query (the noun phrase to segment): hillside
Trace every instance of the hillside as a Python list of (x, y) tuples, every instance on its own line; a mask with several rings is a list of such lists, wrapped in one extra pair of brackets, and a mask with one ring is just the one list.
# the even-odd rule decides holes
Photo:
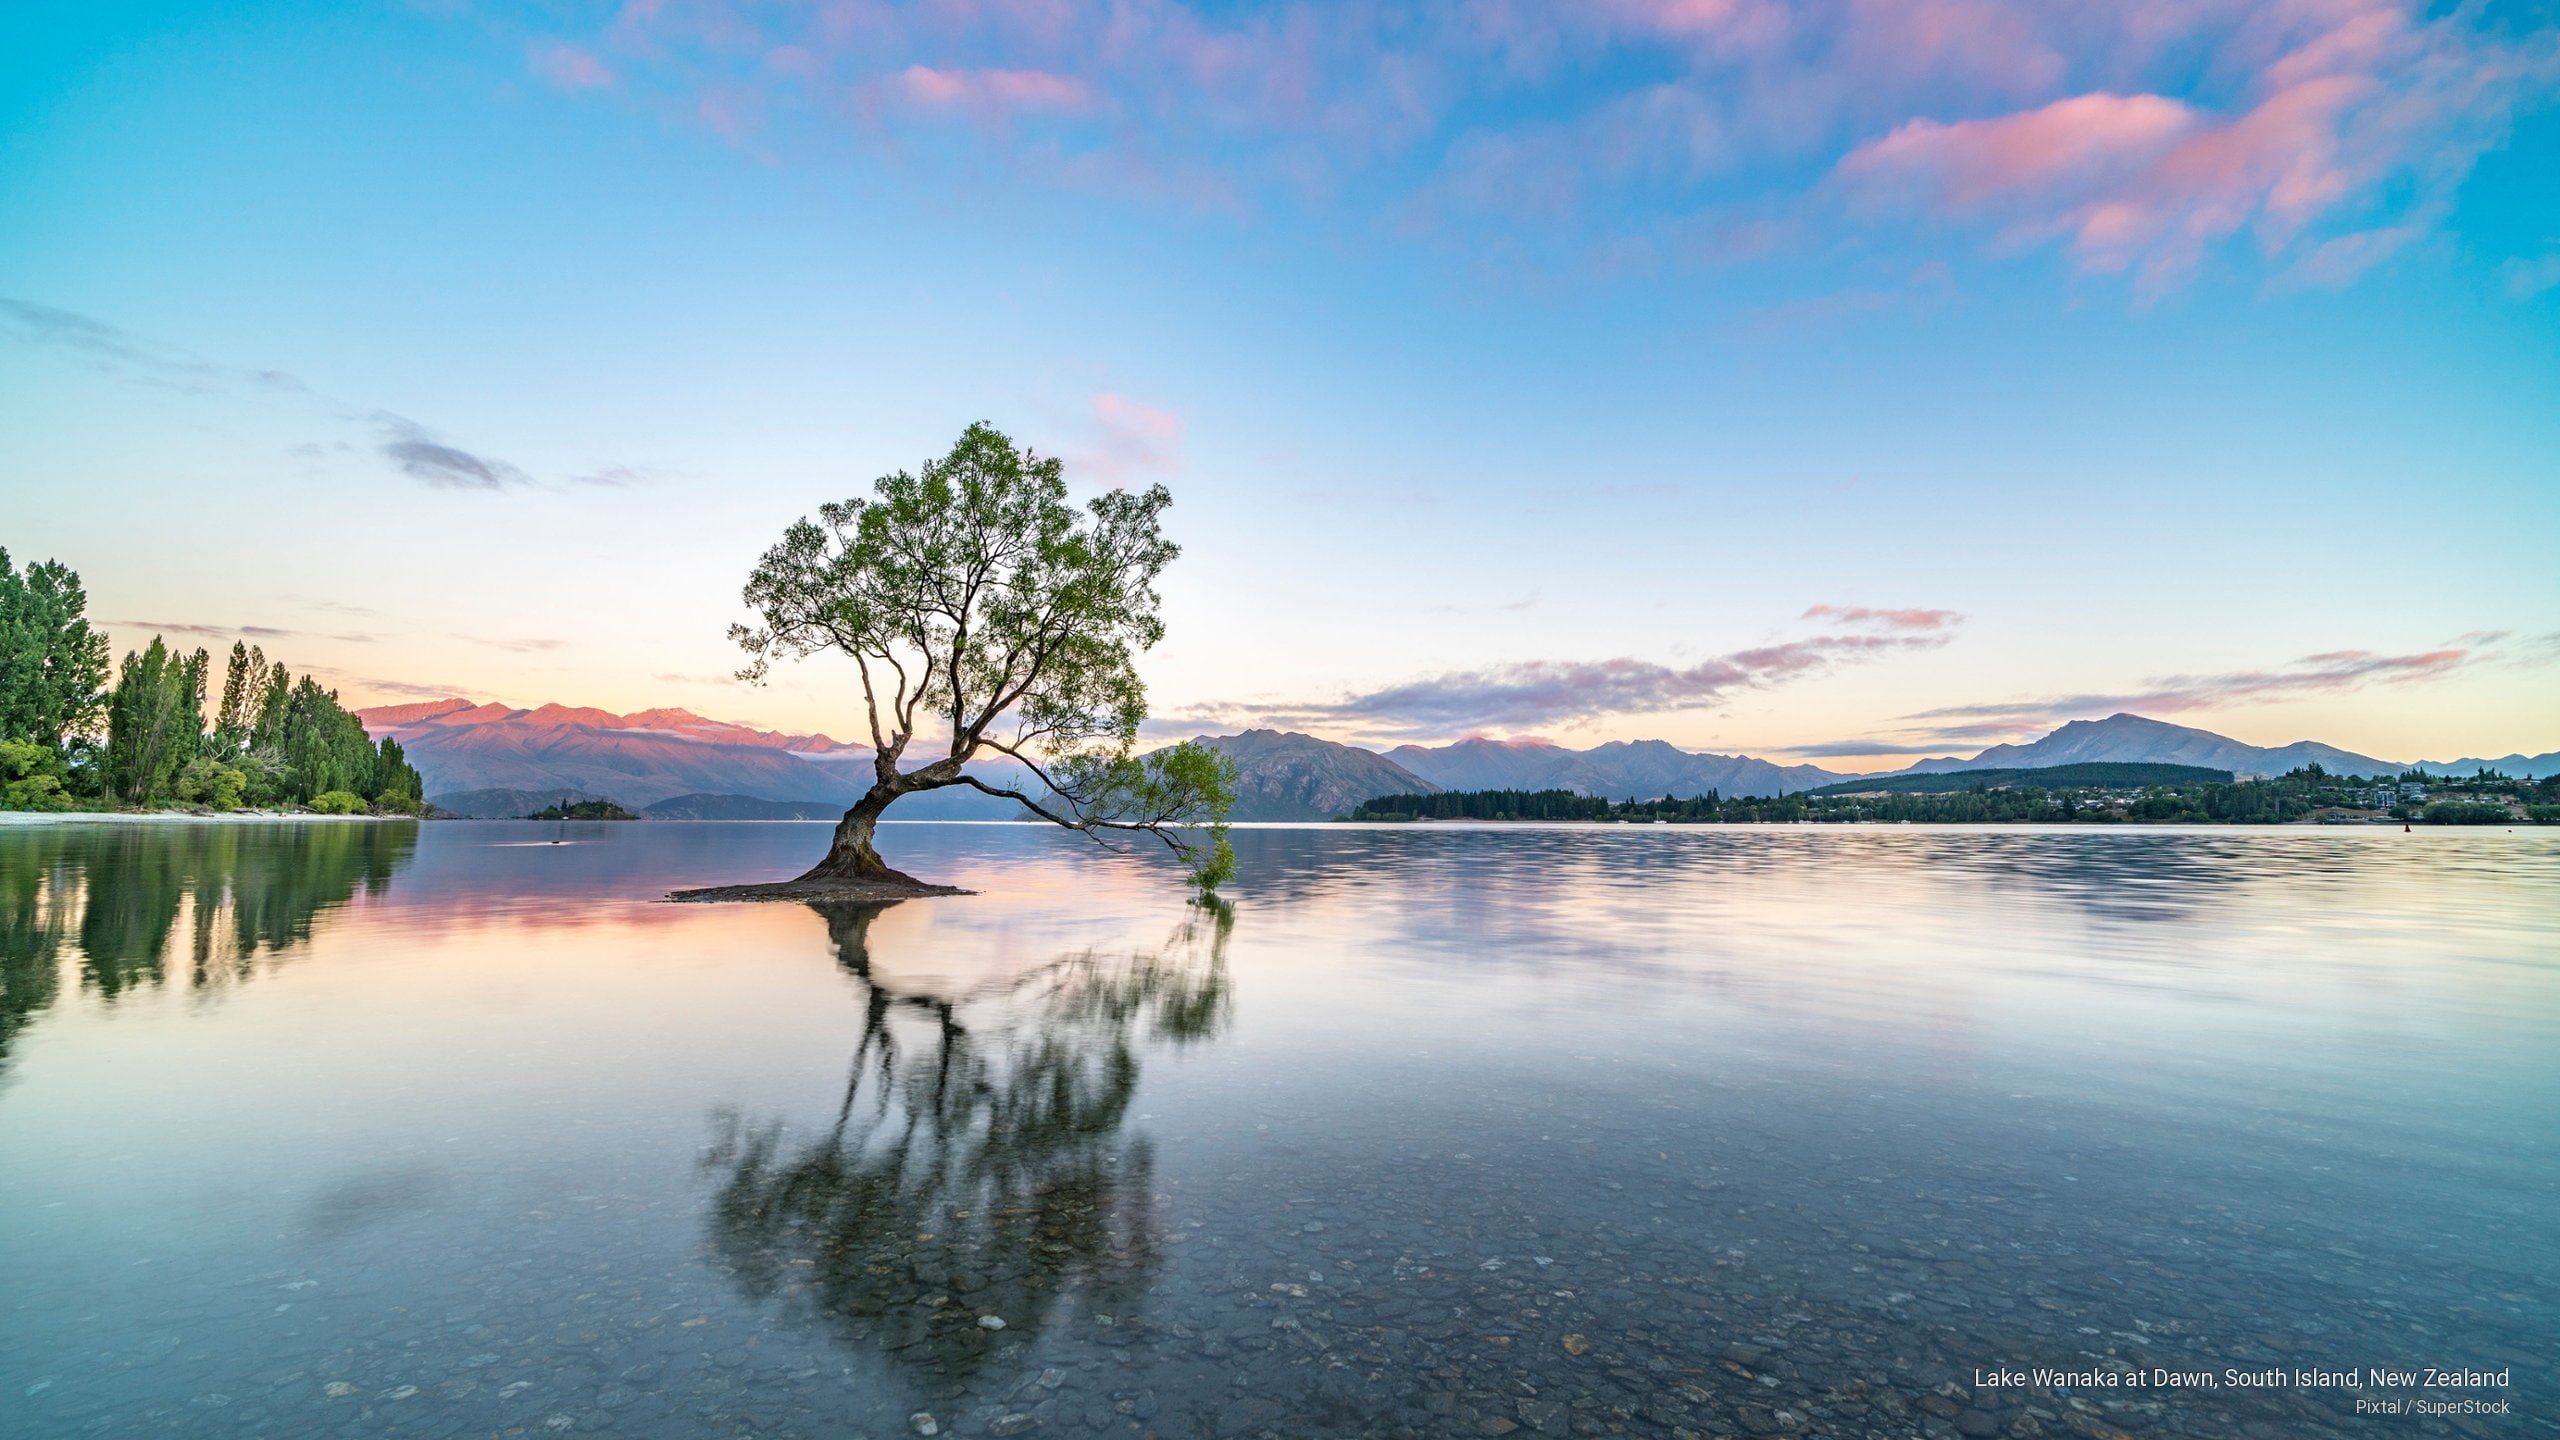
[(769, 732), (667, 708), (625, 714), (554, 704), (518, 709), (457, 699), (366, 709), (357, 713), (374, 738), (396, 737), (424, 778), (427, 796), (502, 789), (541, 792), (551, 804), (563, 789), (641, 809), (660, 800), (693, 794), (725, 794), (784, 801), (849, 802), (869, 780), (870, 751), (820, 734)]
[(2308, 740), (2277, 747), (2257, 747), (2211, 732), (2122, 713), (2094, 721), (2072, 721), (2032, 743), (1995, 745), (1966, 760), (1936, 759), (1919, 762), (1898, 773), (1937, 773), (2009, 768), (2037, 769), (2069, 764), (2101, 762), (2187, 765), (2229, 771), (2244, 776), (2271, 777), (2314, 763), (2335, 774), (2398, 774), (2403, 766)]
[(1435, 747), (1407, 745), (1388, 752), (1386, 758), (1446, 791), (1566, 789), (1581, 794), (1625, 798), (1694, 797), (1712, 790), (1724, 795), (1755, 796), (1797, 792), (1846, 778), (1840, 773), (1810, 765), (1782, 765), (1748, 756), (1690, 752), (1659, 740), (1619, 741), (1580, 751), (1536, 740), (1495, 740), (1475, 738)]
[(756, 797), (718, 794), (689, 794), (655, 802), (644, 807), (641, 813), (650, 820), (683, 820), (834, 821), (841, 816), (844, 806), (825, 802), (770, 800)]
[(2484, 771), (2493, 771), (2511, 777), (2537, 779), (2560, 775), (2560, 750), (2529, 756), (2519, 752), (2496, 758), (2469, 758), (2444, 762), (2414, 762), (2409, 768), (2439, 775), (2468, 776)]
[(425, 798), (432, 807), (450, 817), (468, 819), (506, 819), (517, 818), (566, 801), (573, 804), (608, 798), (591, 795), (576, 790), (502, 787), (428, 794)]
[(1588, 794), (1607, 788), (1611, 778), (1584, 761), (1578, 752), (1542, 740), (1504, 740), (1476, 737), (1434, 747), (1408, 744), (1385, 752), (1384, 758), (1443, 790), (1465, 791), (1566, 789)]
[(1234, 736), (1199, 736), (1193, 741), (1234, 759), (1239, 769), (1238, 800), (1233, 818), (1245, 821), (1320, 821), (1349, 813), (1367, 798), (1393, 793), (1434, 793), (1441, 787), (1374, 752), (1293, 732), (1256, 729)]

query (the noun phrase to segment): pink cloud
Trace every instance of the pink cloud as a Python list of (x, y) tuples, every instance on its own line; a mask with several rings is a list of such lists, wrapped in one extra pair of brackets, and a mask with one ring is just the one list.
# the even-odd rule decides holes
[(1852, 151), (1838, 166), (1838, 175), (1872, 196), (1922, 201), (1943, 212), (1959, 212), (2001, 200), (2085, 184), (2092, 176), (2151, 161), (2196, 124), (2195, 112), (2181, 102), (2161, 96), (2090, 93), (2000, 117), (1949, 123), (1917, 118)]
[(599, 89), (611, 86), (616, 78), (610, 68), (594, 53), (569, 44), (553, 42), (534, 45), (528, 52), (528, 64), (536, 75), (553, 85), (565, 90)]
[(1179, 467), (1184, 422), (1177, 412), (1140, 403), (1112, 391), (1095, 393), (1090, 402), (1095, 432), (1094, 445), (1071, 461), (1070, 471), (1084, 473), (1113, 486), (1140, 476), (1169, 473)]
[(1966, 722), (1962, 727), (1932, 727), (1932, 734), (1943, 739), (2047, 727), (2061, 721), (2128, 711), (2153, 715), (2214, 710), (2354, 690), (2370, 684), (2411, 685), (2434, 681), (2493, 656), (2498, 642), (2493, 638), (2477, 643), (2395, 655), (2355, 649), (2310, 654), (2282, 667), (2214, 674), (2153, 677), (2139, 690), (2117, 693), (2064, 695), (1927, 710), (1905, 718), (1917, 720)]
[[(875, 154), (988, 161), (984, 174), (1247, 215), (1275, 205), (1366, 207), (1412, 236), (1466, 248), (1502, 271), (1645, 268), (1691, 254), (1690, 236), (1783, 229), (1792, 255), (1836, 255), (1874, 235), (1929, 255), (1944, 242), (1903, 223), (1915, 215), (1986, 235), (1999, 252), (2054, 245), (2087, 273), (2131, 273), (2147, 289), (2172, 283), (2237, 236), (2289, 283), (2341, 284), (2434, 232), (2465, 169), (2560, 72), (2560, 34), (2418, 0), (2138, 0), (2096, 7), (2027, 0), (1336, 0), (1235, 7), (1180, 0), (625, 0), (587, 48), (538, 48), (535, 70), (569, 89), (628, 84), (672, 95), (710, 124), (791, 108), (863, 128)], [(979, 123), (910, 151), (907, 134), (955, 113)]]
[(1003, 69), (940, 69), (918, 64), (910, 66), (897, 77), (897, 91), (910, 101), (926, 107), (958, 107), (991, 114), (1008, 114), (1029, 111), (1076, 112), (1090, 108), (1095, 97), (1091, 86), (1076, 77), (1037, 70)]
[[(2248, 15), (2226, 56), (2245, 66), (2237, 95), (2218, 107), (2153, 93), (2086, 92), (2007, 114), (1956, 121), (1915, 118), (1853, 149), (1833, 169), (1834, 182), (1869, 215), (1919, 210), (1942, 219), (1986, 221), (2011, 245), (2061, 239), (2081, 269), (2099, 273), (2134, 272), (2152, 290), (2184, 276), (2217, 243), (2245, 231), (2271, 256), (2308, 244), (2286, 275), (2296, 283), (2345, 283), (2432, 229), (2451, 187), (2500, 130), (2532, 78), (2552, 70), (2552, 49), (2510, 54), (2458, 32), (2452, 19), (2420, 25), (2390, 0), (2296, 0)], [(2413, 195), (2390, 222), (2306, 240), (2312, 232), (2372, 206), (2395, 184)]]
[(746, 146), (762, 125), (760, 92), (748, 87), (724, 86), (705, 91), (696, 104), (696, 116), (705, 125), (733, 145)]
[(1583, 723), (1611, 716), (1654, 714), (1711, 708), (1742, 692), (1779, 686), (1827, 672), (1836, 666), (1944, 646), (1951, 636), (1927, 632), (1895, 635), (1831, 634), (1746, 649), (1679, 667), (1625, 655), (1595, 660), (1533, 659), (1426, 676), (1329, 700), (1214, 702), (1196, 710), (1214, 723), (1256, 723), (1411, 738), (1496, 731), (1531, 732), (1546, 725)]
[(1957, 611), (1945, 609), (1903, 608), (1892, 609), (1818, 604), (1808, 608), (1800, 618), (1807, 620), (1827, 620), (1846, 625), (1870, 625), (1905, 631), (1944, 631), (1961, 624), (1965, 617)]

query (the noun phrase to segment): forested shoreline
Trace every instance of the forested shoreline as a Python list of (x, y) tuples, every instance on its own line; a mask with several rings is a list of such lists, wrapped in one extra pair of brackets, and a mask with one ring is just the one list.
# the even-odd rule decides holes
[(212, 653), (202, 647), (182, 652), (159, 636), (111, 666), (109, 641), (87, 621), (85, 591), (76, 572), (52, 559), (19, 570), (0, 548), (0, 811), (296, 810), (324, 814), (419, 815), (424, 809), (421, 778), (393, 739), (375, 743), (333, 690), (268, 659), (261, 648), (235, 641), (214, 694)]
[[(1366, 801), (1345, 818), (1362, 822), (1439, 821), (1743, 824), (1758, 823), (2049, 824), (2164, 823), (2168, 824), (2413, 823), (2445, 825), (2560, 824), (2560, 777), (2526, 781), (2489, 771), (2459, 778), (2412, 772), (2395, 778), (2338, 776), (2313, 766), (2268, 779), (2151, 784), (2053, 785), (2016, 777), (2033, 772), (1990, 772), (2003, 778), (1930, 793), (1897, 793), (1881, 788), (1849, 793), (1854, 782), (1796, 795), (1727, 798), (1711, 790), (1702, 796), (1615, 800), (1567, 790), (1500, 790), (1387, 795)], [(2189, 767), (2117, 766), (2115, 770), (2181, 770)]]

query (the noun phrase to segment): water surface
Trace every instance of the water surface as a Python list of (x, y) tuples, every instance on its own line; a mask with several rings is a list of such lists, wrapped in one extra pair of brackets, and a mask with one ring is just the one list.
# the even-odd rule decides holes
[[(823, 826), (449, 824), (0, 828), (0, 1432), (12, 1435), (1248, 1435), (2550, 1435), (2560, 1306), (2560, 835), (2496, 832), (1351, 827), (1243, 830), (1232, 911), (1193, 909), (1163, 866), (1033, 827), (912, 825), (886, 831), (893, 862), (985, 893), (874, 909), (657, 904), (665, 889), (787, 874), (823, 847)], [(2352, 1391), (1985, 1387), (1980, 1370), (2376, 1366), (2507, 1368), (2513, 1416), (2357, 1418)]]

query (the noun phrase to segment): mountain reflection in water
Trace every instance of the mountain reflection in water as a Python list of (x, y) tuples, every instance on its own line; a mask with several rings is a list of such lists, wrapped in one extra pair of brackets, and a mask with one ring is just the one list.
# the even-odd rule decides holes
[(1074, 951), (973, 995), (900, 992), (875, 973), (869, 930), (884, 906), (819, 906), (840, 965), (863, 986), (864, 1018), (833, 1127), (816, 1136), (794, 1137), (784, 1122), (717, 1112), (703, 1165), (719, 1182), (710, 1217), (711, 1240), (745, 1295), (811, 1308), (839, 1335), (937, 1383), (972, 1380), (995, 1352), (1043, 1329), (1070, 1294), (1092, 1314), (1122, 1317), (1138, 1312), (1163, 1256), (1151, 1141), (1126, 1129), (1145, 1054), (1214, 1039), (1232, 1013), (1224, 958), (1235, 915), (1224, 904), (1198, 910), (1159, 948), (1146, 952)]

